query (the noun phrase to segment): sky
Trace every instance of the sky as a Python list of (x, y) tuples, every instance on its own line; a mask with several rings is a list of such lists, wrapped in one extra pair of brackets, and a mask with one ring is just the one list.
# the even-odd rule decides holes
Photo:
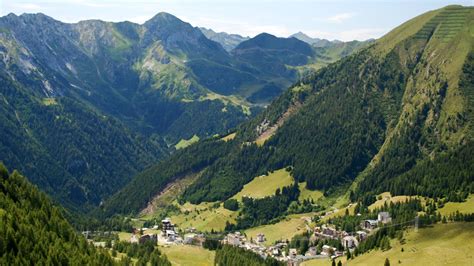
[(312, 37), (324, 38), (332, 40), (336, 39), (347, 41), (356, 39), (361, 40), (380, 37), (405, 21), (427, 11), (453, 4), (474, 6), (474, 0), (449, 1), (445, 0), (321, 0), (168, 0), (38, 0), (0, 0), (0, 17), (12, 13), (19, 15), (23, 13), (43, 13), (63, 22), (75, 22), (88, 19), (99, 19), (107, 21), (131, 21), (141, 24), (160, 12), (168, 12), (195, 26), (210, 28), (218, 32), (222, 31), (252, 37), (262, 32), (266, 32), (281, 37), (286, 37), (294, 33), (301, 31)]

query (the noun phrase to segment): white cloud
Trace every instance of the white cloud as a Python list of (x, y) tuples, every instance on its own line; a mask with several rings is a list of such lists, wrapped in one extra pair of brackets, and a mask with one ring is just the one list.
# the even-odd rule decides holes
[(10, 7), (21, 10), (32, 11), (37, 11), (42, 9), (43, 8), (39, 5), (31, 3), (14, 3), (10, 4)]
[(141, 24), (142, 24), (153, 17), (155, 15), (141, 15), (139, 16), (133, 17), (126, 19), (125, 20), (136, 23)]
[(181, 16), (180, 17), (182, 20), (190, 23), (195, 26), (210, 28), (217, 32), (223, 32), (239, 34), (243, 36), (248, 36), (252, 37), (259, 34), (264, 32), (272, 34), (281, 37), (285, 37), (293, 33), (290, 29), (284, 26), (276, 25), (263, 24), (257, 25), (244, 21), (238, 21), (223, 19), (219, 19), (204, 17), (195, 17), (197, 18)]
[(383, 28), (358, 28), (354, 29), (335, 32), (312, 30), (302, 31), (312, 37), (322, 38), (332, 40), (337, 39), (343, 41), (361, 40), (365, 40), (373, 38), (379, 38), (384, 34), (388, 32), (388, 30)]
[(344, 41), (353, 40), (366, 40), (372, 38), (378, 38), (388, 32), (388, 30), (387, 29), (379, 28), (362, 28), (358, 29), (354, 29), (340, 32), (339, 36), (340, 36), (341, 40), (346, 40)]
[(341, 13), (327, 18), (327, 21), (333, 23), (341, 23), (355, 16), (355, 14), (353, 13)]

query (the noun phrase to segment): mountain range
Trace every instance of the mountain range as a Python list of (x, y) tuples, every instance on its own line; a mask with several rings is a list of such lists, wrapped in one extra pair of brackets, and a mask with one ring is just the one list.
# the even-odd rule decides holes
[[(172, 152), (176, 143), (193, 137), (204, 138), (224, 133), (258, 113), (286, 87), (295, 82), (304, 69), (313, 69), (316, 61), (320, 67), (338, 59), (340, 55), (328, 58), (315, 52), (309, 45), (296, 39), (279, 38), (266, 34), (242, 42), (229, 53), (220, 44), (209, 39), (198, 29), (168, 13), (160, 13), (141, 25), (128, 22), (114, 23), (96, 20), (67, 24), (40, 13), (20, 15), (10, 14), (0, 18), (0, 84), (2, 133), (0, 143), (0, 158), (10, 167), (21, 170), (35, 183), (62, 203), (72, 208), (96, 205), (129, 182), (133, 175)], [(302, 51), (293, 51), (297, 46)]]
[(326, 39), (314, 38), (311, 37), (302, 32), (298, 32), (296, 33), (291, 35), (288, 37), (293, 37), (305, 42), (315, 47), (326, 47), (336, 44), (342, 43), (341, 41), (337, 40), (330, 41)]
[[(105, 211), (112, 213), (140, 212), (166, 185), (189, 175), (199, 173), (198, 178), (185, 189), (179, 197), (180, 201), (195, 203), (225, 201), (234, 195), (255, 177), (283, 168), (288, 169), (296, 181), (304, 183), (307, 189), (324, 191), (327, 196), (343, 194), (351, 202), (371, 202), (377, 194), (388, 191), (395, 195), (417, 195), (461, 199), (473, 191), (473, 134), (472, 97), (473, 87), (472, 72), (474, 39), (472, 33), (474, 9), (468, 7), (450, 6), (442, 9), (425, 13), (403, 24), (369, 46), (309, 75), (291, 87), (255, 118), (240, 125), (234, 133), (223, 139), (217, 138), (193, 145), (183, 153), (169, 158), (140, 174), (105, 204)], [(311, 51), (289, 39), (289, 44), (298, 56)], [(254, 46), (265, 46), (269, 36), (256, 36)], [(236, 50), (246, 46), (245, 42), (237, 46)]]
[(247, 40), (251, 38), (249, 37), (244, 37), (240, 35), (236, 34), (231, 34), (224, 32), (216, 32), (211, 29), (210, 29), (202, 27), (199, 28), (202, 32), (207, 38), (216, 42), (220, 43), (225, 50), (229, 52), (231, 51), (238, 45), (242, 42)]
[[(471, 262), (474, 180), (474, 8), (453, 5), (422, 14), (404, 23), (377, 40), (344, 42), (313, 39), (301, 33), (285, 39), (264, 33), (249, 39), (194, 27), (167, 13), (160, 13), (143, 24), (91, 20), (70, 24), (60, 22), (42, 14), (8, 15), (0, 18), (0, 258), (0, 264), (93, 265), (282, 265), (291, 262), (364, 265), (397, 263), (423, 265), (438, 259), (464, 265)], [(27, 174), (27, 179), (16, 170), (8, 171), (4, 164)]]

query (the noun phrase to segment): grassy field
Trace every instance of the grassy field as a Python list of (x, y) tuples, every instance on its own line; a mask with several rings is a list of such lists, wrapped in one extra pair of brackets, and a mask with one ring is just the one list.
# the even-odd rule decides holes
[[(342, 259), (343, 265), (383, 265), (387, 257), (392, 265), (474, 265), (474, 228), (474, 223), (451, 223), (449, 224), (438, 224), (433, 227), (421, 229), (417, 232), (410, 230), (405, 236), (406, 243), (402, 245), (398, 240), (393, 240), (391, 243), (392, 248), (390, 250), (383, 252), (379, 250), (369, 252), (354, 259), (347, 263), (344, 258)], [(304, 263), (301, 265), (308, 266), (332, 265), (329, 260), (313, 260)], [(404, 251), (400, 251), (403, 247)]]
[(301, 201), (307, 199), (312, 199), (315, 201), (316, 201), (324, 196), (322, 192), (318, 190), (312, 191), (307, 189), (306, 186), (306, 182), (301, 182), (303, 183), (299, 183), (300, 194), (299, 199)]
[[(408, 196), (393, 196), (393, 198), (389, 192), (385, 192), (381, 194), (377, 197), (381, 197), (381, 199), (379, 199), (374, 203), (369, 206), (369, 210), (374, 210), (375, 208), (379, 208), (383, 206), (386, 201), (388, 205), (391, 202), (395, 203), (399, 202), (403, 202), (408, 199), (412, 197)], [(413, 197), (411, 198), (415, 198), (417, 197)]]
[(444, 207), (439, 209), (439, 212), (443, 215), (448, 215), (458, 211), (461, 213), (474, 213), (474, 196), (472, 193), (465, 202), (450, 202), (446, 203)]
[(251, 115), (250, 106), (252, 105), (245, 100), (240, 97), (235, 95), (226, 96), (215, 93), (209, 93), (205, 96), (201, 96), (199, 100), (203, 101), (206, 100), (220, 100), (226, 105), (230, 103), (235, 105), (236, 106), (240, 106), (242, 109), (243, 113), (247, 115)]
[(268, 175), (260, 176), (253, 179), (252, 181), (245, 185), (241, 191), (232, 197), (233, 198), (239, 200), (244, 196), (255, 198), (262, 198), (262, 197), (274, 195), (277, 188), (281, 188), (292, 184), (293, 180), (289, 172), (284, 169), (280, 169)]
[(187, 140), (181, 139), (175, 146), (176, 149), (182, 149), (187, 147), (199, 141), (200, 138), (196, 135), (193, 136), (193, 137)]
[(177, 215), (173, 215), (170, 217), (173, 222), (177, 224), (180, 228), (184, 229), (189, 227), (193, 227), (201, 231), (211, 231), (211, 229), (218, 230), (223, 230), (225, 227), (226, 221), (234, 222), (237, 215), (237, 213), (223, 208), (221, 203), (221, 206), (217, 208), (212, 207), (213, 203), (202, 203), (198, 205), (191, 204), (186, 202), (181, 208), (181, 213)]
[[(329, 259), (316, 259), (303, 262), (299, 265), (304, 266), (330, 266), (332, 265), (332, 261), (328, 258)], [(340, 261), (344, 264), (342, 265), (349, 265), (345, 262), (347, 261), (345, 257), (341, 257), (343, 258), (336, 259), (336, 266), (339, 260)], [(351, 265), (353, 265), (351, 261), (350, 265)], [(384, 265), (382, 264), (380, 264), (380, 266)]]
[(348, 210), (350, 215), (354, 215), (356, 213), (354, 213), (356, 205), (357, 204), (351, 204), (347, 206), (346, 207), (334, 210), (331, 210), (331, 213), (329, 213), (322, 218), (323, 221), (326, 221), (330, 219), (331, 218), (345, 215), (346, 211), (346, 209)]
[(185, 245), (174, 245), (170, 246), (162, 247), (159, 248), (168, 258), (172, 264), (178, 266), (182, 265), (185, 266), (190, 265), (203, 266), (214, 265), (214, 260), (215, 252), (199, 247), (195, 246)]
[(232, 140), (236, 137), (236, 133), (234, 132), (235, 133), (228, 134), (228, 135), (221, 138), (221, 140), (226, 141), (226, 142)]
[(54, 98), (43, 98), (42, 101), (43, 105), (49, 106), (52, 105), (57, 105), (56, 99)]
[(118, 234), (120, 242), (121, 241), (129, 241), (132, 235), (131, 233), (125, 232), (119, 232)]
[(306, 229), (305, 220), (300, 217), (302, 216), (289, 216), (288, 218), (275, 224), (259, 226), (254, 228), (249, 229), (244, 231), (248, 239), (251, 237), (255, 239), (257, 234), (262, 233), (265, 235), (266, 239), (265, 245), (272, 245), (275, 241), (280, 240), (290, 240), (294, 235), (303, 233)]

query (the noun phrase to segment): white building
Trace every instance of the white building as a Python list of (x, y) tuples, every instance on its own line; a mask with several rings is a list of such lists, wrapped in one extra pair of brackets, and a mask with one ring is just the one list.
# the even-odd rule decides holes
[(241, 232), (236, 232), (233, 234), (231, 233), (227, 234), (226, 241), (227, 244), (234, 246), (240, 246), (243, 241), (243, 236), (239, 233)]
[(350, 248), (348, 249), (354, 248), (358, 246), (358, 240), (353, 236), (345, 236), (342, 240), (342, 244), (344, 248)]
[(289, 258), (292, 259), (296, 258), (297, 254), (297, 250), (295, 249), (289, 249)]
[(332, 256), (334, 253), (336, 249), (328, 245), (324, 245), (323, 244), (322, 249), (321, 255), (330, 256)]
[(389, 213), (387, 212), (380, 212), (378, 215), (378, 222), (385, 224), (390, 223), (392, 220)]
[(365, 220), (362, 224), (362, 226), (364, 229), (371, 230), (376, 228), (378, 224), (378, 221), (376, 220)]
[(166, 230), (165, 232), (165, 236), (167, 239), (167, 241), (172, 242), (175, 240), (176, 240), (177, 235), (175, 231), (173, 230)]
[(356, 234), (360, 242), (361, 241), (362, 241), (366, 239), (367, 237), (367, 233), (364, 231), (357, 231)]

